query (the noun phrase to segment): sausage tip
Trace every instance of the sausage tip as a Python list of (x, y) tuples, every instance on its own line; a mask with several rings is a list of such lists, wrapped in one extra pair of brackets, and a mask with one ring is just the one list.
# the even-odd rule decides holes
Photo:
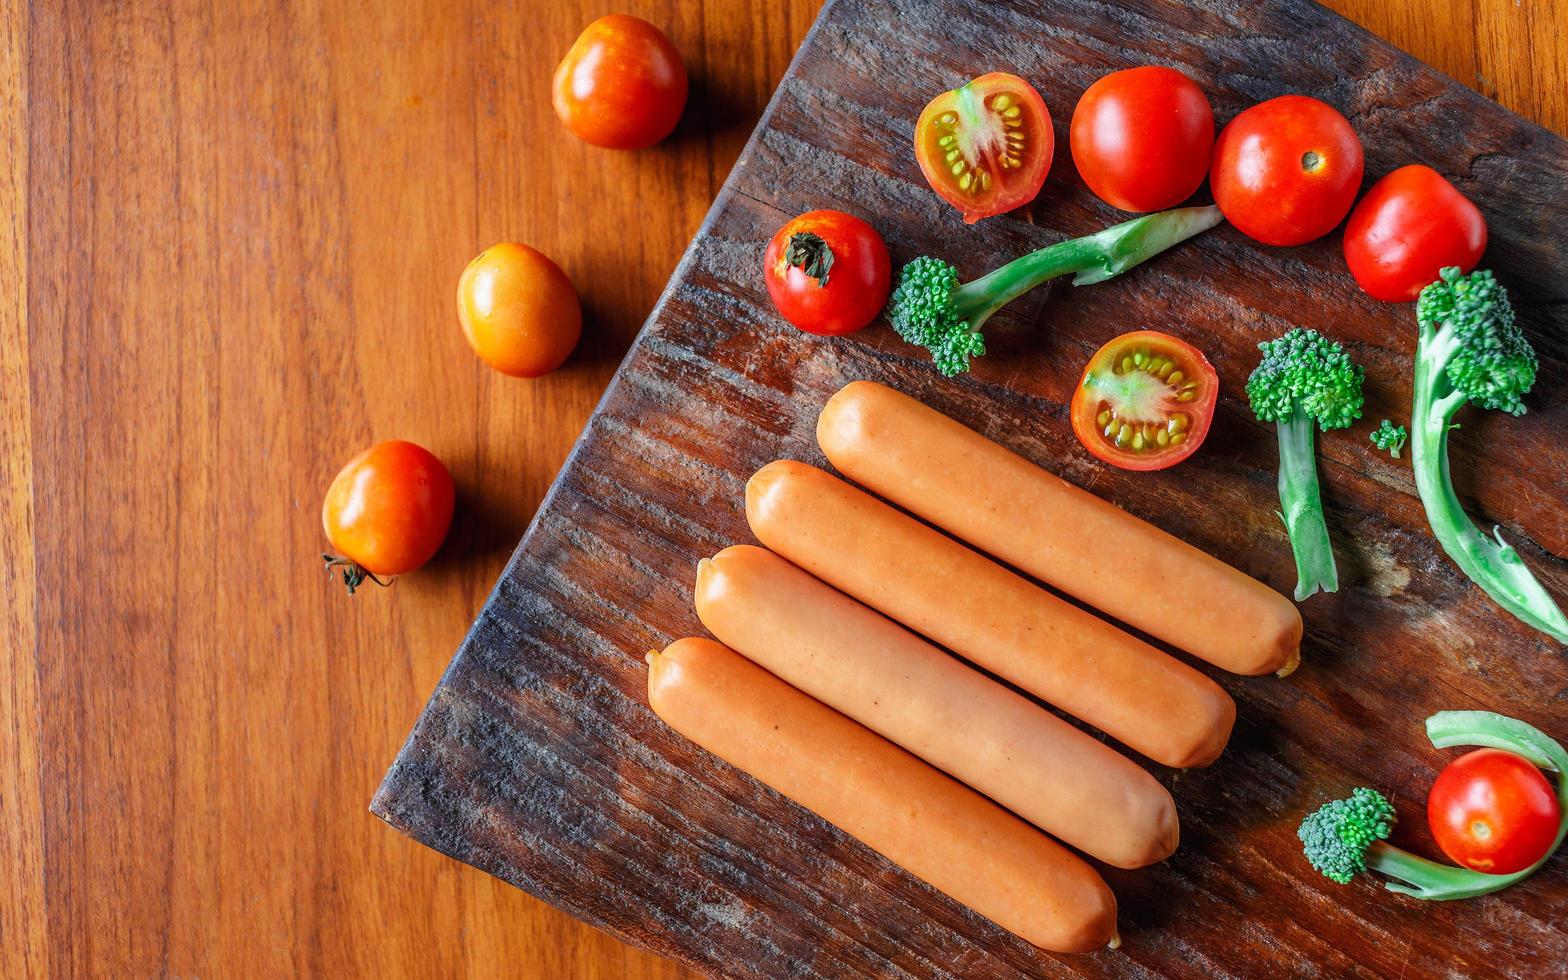
[(1301, 659), (1299, 646), (1292, 651), (1284, 665), (1276, 672), (1275, 676), (1281, 678), (1287, 677), (1299, 667)]

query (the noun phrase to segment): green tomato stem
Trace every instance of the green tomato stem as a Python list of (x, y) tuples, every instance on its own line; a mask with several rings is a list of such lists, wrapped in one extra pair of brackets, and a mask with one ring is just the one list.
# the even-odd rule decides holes
[(1298, 603), (1318, 591), (1334, 592), (1338, 590), (1337, 568), (1325, 519), (1318, 478), (1315, 445), (1315, 422), (1298, 406), (1294, 416), (1276, 425), (1280, 455), (1278, 485), (1282, 517), (1291, 542), (1298, 578), (1294, 596)]
[(1224, 217), (1214, 205), (1175, 209), (1139, 217), (1087, 236), (1055, 243), (1018, 258), (955, 290), (953, 297), (958, 316), (969, 321), (976, 332), (992, 314), (1034, 287), (1050, 279), (1073, 273), (1075, 286), (1107, 280), (1178, 243), (1222, 222)]

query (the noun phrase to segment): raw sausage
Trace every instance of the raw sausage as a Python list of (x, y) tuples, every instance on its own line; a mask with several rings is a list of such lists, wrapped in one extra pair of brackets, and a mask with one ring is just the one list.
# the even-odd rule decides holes
[(1004, 810), (853, 721), (800, 692), (720, 644), (699, 638), (673, 642), (662, 654), (649, 653), (649, 698), (652, 708), (672, 729), (830, 822), (933, 887), (1039, 947), (1060, 952), (1082, 952), (1116, 942), (1116, 900), (1104, 880), (1086, 862)]
[(720, 641), (797, 688), (858, 721), (1069, 844), (1113, 865), (1134, 869), (1166, 858), (1178, 844), (1178, 819), (1170, 794), (1157, 780), (1126, 757), (767, 550), (736, 545), (699, 564), (694, 603), (702, 622)]
[(1303, 622), (1295, 606), (1283, 595), (1217, 559), (1060, 478), (911, 397), (875, 382), (855, 381), (838, 391), (822, 410), (817, 429), (818, 442), (831, 463), (853, 481), (1003, 561), (1140, 630), (1225, 669), (1242, 674), (1289, 673), (1298, 664)]
[(1156, 761), (1174, 767), (1206, 766), (1221, 754), (1235, 720), (1235, 703), (1216, 682), (1114, 625), (1060, 599), (995, 562), (818, 468), (782, 459), (760, 469), (747, 484), (746, 507), (751, 529), (765, 546), (829, 584), (1101, 730)]

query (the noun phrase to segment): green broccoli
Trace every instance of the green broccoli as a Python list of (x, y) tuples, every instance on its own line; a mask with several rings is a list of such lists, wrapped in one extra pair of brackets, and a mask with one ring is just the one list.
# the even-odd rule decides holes
[(1378, 449), (1389, 452), (1393, 459), (1400, 459), (1401, 451), (1408, 441), (1408, 433), (1405, 426), (1393, 424), (1391, 420), (1384, 418), (1380, 423), (1379, 427), (1370, 434), (1370, 442)]
[(1568, 644), (1568, 619), (1495, 527), (1488, 537), (1466, 516), (1451, 481), (1447, 449), (1454, 416), (1466, 402), (1518, 416), (1526, 412), (1521, 398), (1532, 388), (1537, 370), (1536, 354), (1517, 326), (1506, 292), (1489, 270), (1463, 275), (1457, 267), (1443, 268), (1440, 279), (1424, 288), (1417, 301), (1419, 336), (1415, 361), (1411, 423), (1411, 458), (1416, 484), (1434, 534), (1452, 560), (1493, 599), (1530, 626)]
[(1339, 884), (1348, 884), (1356, 875), (1372, 870), (1396, 880), (1385, 882), (1386, 889), (1425, 900), (1446, 900), (1466, 898), (1498, 891), (1528, 877), (1547, 860), (1563, 840), (1568, 824), (1568, 755), (1558, 743), (1526, 723), (1490, 712), (1478, 711), (1442, 711), (1430, 717), (1426, 724), (1428, 737), (1437, 748), (1478, 745), (1511, 751), (1558, 775), (1557, 795), (1564, 812), (1554, 846), (1533, 866), (1509, 875), (1493, 875), (1430, 861), (1385, 843), (1397, 819), (1391, 803), (1381, 794), (1369, 788), (1356, 788), (1348, 798), (1328, 802), (1306, 817), (1297, 830), (1306, 858), (1322, 875)]
[(970, 359), (985, 354), (982, 328), (989, 317), (1017, 297), (1049, 279), (1074, 273), (1073, 285), (1091, 284), (1111, 278), (1168, 248), (1223, 221), (1218, 208), (1208, 206), (1177, 209), (1139, 217), (1088, 236), (1055, 243), (1013, 261), (971, 282), (959, 284), (957, 268), (945, 261), (925, 255), (904, 265), (889, 302), (886, 316), (902, 339), (928, 349), (939, 371), (949, 377), (968, 370)]
[(1294, 328), (1280, 338), (1258, 344), (1264, 356), (1247, 381), (1246, 391), (1258, 420), (1276, 425), (1280, 456), (1278, 486), (1283, 518), (1293, 550), (1298, 576), (1294, 599), (1301, 601), (1318, 591), (1335, 592), (1338, 588), (1337, 571), (1320, 496), (1314, 443), (1316, 427), (1329, 430), (1347, 427), (1361, 415), (1364, 369), (1352, 363), (1340, 345), (1307, 328)]

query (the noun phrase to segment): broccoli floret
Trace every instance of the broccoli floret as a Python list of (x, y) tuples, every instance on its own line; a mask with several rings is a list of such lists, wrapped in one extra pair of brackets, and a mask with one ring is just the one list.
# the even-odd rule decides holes
[(1369, 788), (1356, 788), (1350, 797), (1325, 804), (1305, 818), (1298, 829), (1306, 857), (1318, 871), (1339, 884), (1348, 884), (1354, 876), (1366, 870), (1365, 856), (1368, 848), (1376, 841), (1387, 840), (1397, 816), (1391, 805), (1383, 795)]
[(1337, 570), (1322, 507), (1315, 455), (1315, 431), (1345, 428), (1361, 415), (1363, 369), (1353, 363), (1340, 345), (1307, 328), (1294, 328), (1276, 340), (1261, 342), (1262, 359), (1249, 378), (1246, 388), (1253, 411), (1262, 422), (1275, 423), (1280, 453), (1278, 484), (1282, 516), (1291, 542), (1298, 575), (1295, 597), (1299, 602), (1320, 590), (1332, 593), (1338, 589)]
[(1490, 874), (1431, 861), (1386, 843), (1396, 821), (1395, 811), (1385, 796), (1369, 788), (1356, 788), (1349, 797), (1324, 804), (1304, 819), (1297, 830), (1307, 859), (1322, 875), (1339, 884), (1349, 884), (1356, 876), (1371, 870), (1389, 878), (1384, 884), (1388, 890), (1426, 900), (1453, 900), (1496, 892), (1528, 877), (1544, 864), (1568, 833), (1568, 756), (1561, 745), (1525, 722), (1486, 711), (1443, 711), (1428, 717), (1425, 728), (1434, 748), (1480, 745), (1507, 750), (1557, 774), (1556, 797), (1563, 807), (1554, 844), (1533, 866), (1504, 875)]
[(1110, 279), (1171, 246), (1220, 223), (1224, 219), (1217, 208), (1208, 206), (1171, 210), (1134, 219), (1091, 235), (1050, 245), (1007, 264), (972, 282), (960, 284), (956, 267), (935, 257), (923, 256), (905, 265), (890, 298), (886, 316), (902, 339), (928, 349), (938, 370), (948, 377), (968, 370), (971, 358), (985, 354), (982, 328), (991, 315), (1025, 292), (1052, 278), (1072, 274), (1076, 286)]
[(1379, 427), (1370, 434), (1370, 441), (1376, 448), (1390, 453), (1391, 457), (1396, 459), (1400, 458), (1401, 452), (1408, 440), (1408, 433), (1405, 426), (1393, 424), (1391, 420), (1384, 418), (1380, 423)]
[(1533, 386), (1537, 368), (1536, 355), (1518, 327), (1506, 292), (1489, 270), (1463, 275), (1457, 267), (1443, 268), (1440, 279), (1424, 288), (1417, 301), (1418, 334), (1411, 420), (1411, 459), (1417, 487), (1435, 536), (1455, 563), (1493, 599), (1524, 622), (1568, 644), (1568, 618), (1498, 532), (1486, 535), (1466, 516), (1451, 480), (1447, 450), (1454, 417), (1467, 402), (1519, 416), (1526, 411), (1522, 398)]

